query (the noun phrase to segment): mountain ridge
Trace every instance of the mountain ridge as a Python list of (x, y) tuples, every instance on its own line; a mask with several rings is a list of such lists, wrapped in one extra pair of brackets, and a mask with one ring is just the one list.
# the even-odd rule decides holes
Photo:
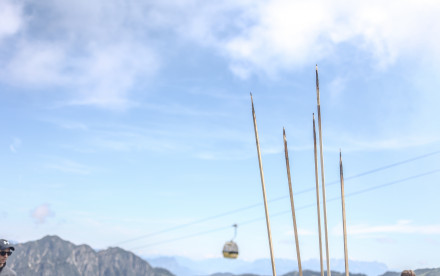
[[(119, 275), (130, 276), (195, 276), (261, 276), (272, 275), (270, 259), (259, 259), (252, 262), (248, 262), (238, 259), (232, 260), (221, 258), (196, 261), (183, 257), (169, 257), (143, 258), (118, 247), (110, 247), (104, 250), (96, 250), (86, 244), (76, 245), (57, 236), (46, 236), (39, 240), (15, 244), (15, 252), (9, 257), (8, 266), (15, 270), (18, 275), (28, 276), (33, 275), (40, 276), (77, 276), (81, 275), (88, 276), (115, 276)], [(388, 271), (385, 265), (377, 262), (370, 262), (350, 261), (350, 276), (365, 276), (366, 271), (362, 271), (367, 265), (374, 266), (369, 271), (369, 276), (400, 276), (400, 272)], [(278, 274), (284, 276), (299, 276), (294, 260), (275, 259)], [(303, 276), (320, 276), (319, 268), (312, 270), (308, 267), (319, 265), (319, 260), (308, 260), (303, 263)], [(440, 276), (440, 268), (424, 268), (415, 270), (417, 276)], [(332, 274), (336, 276), (342, 276), (346, 274), (335, 269), (343, 264), (343, 260), (331, 260), (333, 265)], [(374, 271), (381, 271), (374, 275)]]
[(132, 253), (117, 247), (111, 247), (104, 250), (96, 251), (86, 244), (76, 245), (57, 236), (46, 236), (39, 240), (14, 245), (15, 249), (14, 253), (9, 257), (8, 266), (15, 270), (17, 275), (26, 276), (83, 276), (116, 276), (120, 275), (147, 276), (175, 276), (166, 269), (158, 269), (154, 268), (146, 261)]

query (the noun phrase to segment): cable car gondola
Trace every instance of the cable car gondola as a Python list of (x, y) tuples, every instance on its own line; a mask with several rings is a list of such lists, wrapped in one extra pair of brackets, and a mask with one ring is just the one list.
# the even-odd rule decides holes
[(237, 224), (232, 225), (235, 229), (235, 233), (233, 238), (228, 242), (226, 242), (223, 248), (223, 255), (225, 258), (236, 259), (238, 256), (239, 251), (238, 250), (238, 246), (233, 240), (235, 239), (237, 232)]

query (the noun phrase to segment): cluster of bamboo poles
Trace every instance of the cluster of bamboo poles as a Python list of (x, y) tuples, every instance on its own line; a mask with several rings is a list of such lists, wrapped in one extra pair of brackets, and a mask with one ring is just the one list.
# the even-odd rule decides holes
[[(328, 241), (326, 199), (324, 165), (323, 154), (322, 131), (321, 122), (320, 99), (319, 88), (318, 67), (316, 64), (316, 82), (317, 104), (320, 154), (320, 162), (323, 206), (326, 255), (327, 276), (331, 276), (329, 250)], [(269, 244), (273, 276), (276, 276), (276, 271), (275, 266), (269, 217), (263, 169), (258, 134), (255, 111), (253, 102), (252, 93), (251, 95), (252, 111), (255, 134), (261, 180), (263, 195), (266, 218), (267, 229)], [(299, 244), (292, 187), (286, 135), (283, 127), (283, 134), (285, 154), (287, 174), (290, 196), (292, 214), (295, 240), (298, 265), (299, 276), (303, 275), (302, 270)], [(324, 276), (322, 247), (321, 230), (321, 226), (319, 190), (317, 147), (315, 121), (315, 117), (313, 112), (313, 127), (314, 149), (315, 171), (316, 192), (317, 204), (319, 243), (321, 276)], [(345, 270), (346, 276), (349, 276), (347, 243), (346, 222), (345, 208), (344, 185), (342, 159), (341, 150), (340, 152), (340, 178), (341, 188), (342, 210), (343, 226), (344, 248)]]

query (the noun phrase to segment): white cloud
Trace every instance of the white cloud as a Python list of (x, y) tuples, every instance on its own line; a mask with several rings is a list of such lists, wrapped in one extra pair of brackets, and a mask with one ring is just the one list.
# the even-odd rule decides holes
[(9, 147), (12, 153), (17, 153), (18, 148), (21, 147), (22, 141), (21, 143), (21, 139), (18, 138), (14, 138), (12, 142)]
[[(352, 2), (344, 0), (326, 1), (322, 0), (302, 1), (275, 0), (271, 1), (235, 1), (209, 2), (197, 0), (182, 0), (170, 2), (109, 1), (99, 0), (91, 2), (83, 0), (70, 2), (50, 0), (31, 2), (22, 1), (23, 8), (2, 0), (5, 16), (1, 20), (0, 38), (7, 35), (4, 40), (8, 45), (7, 55), (0, 59), (3, 70), (0, 76), (3, 81), (34, 88), (50, 88), (70, 93), (72, 97), (68, 104), (97, 106), (107, 108), (123, 109), (136, 105), (129, 97), (141, 80), (152, 78), (161, 66), (169, 52), (183, 42), (205, 47), (211, 47), (229, 58), (229, 69), (240, 78), (247, 78), (256, 73), (273, 75), (282, 70), (300, 68), (305, 65), (332, 58), (340, 45), (348, 45), (372, 56), (372, 64), (380, 68), (385, 68), (400, 58), (409, 56), (440, 58), (438, 47), (440, 40), (435, 34), (440, 30), (440, 23), (437, 19), (440, 9), (434, 0), (385, 1)], [(343, 83), (334, 83), (338, 89)]]
[(181, 41), (203, 45), (215, 45), (224, 32), (229, 32), (230, 24), (229, 13), (239, 7), (247, 7), (247, 1), (229, 1), (218, 3), (193, 0), (182, 0), (169, 3), (161, 1), (144, 3), (137, 1), (110, 1), (98, 0), (93, 2), (82, 0), (70, 2), (50, 0), (32, 2), (23, 1), (23, 14), (17, 12), (15, 17), (21, 22), (22, 28), (16, 27), (12, 33), (17, 34), (7, 40), (9, 54), (0, 59), (0, 64), (4, 69), (0, 74), (2, 80), (17, 86), (24, 86), (28, 89), (49, 89), (69, 94), (72, 98), (66, 104), (79, 105), (91, 105), (107, 108), (122, 109), (137, 105), (130, 99), (130, 95), (142, 82), (146, 83), (153, 77), (160, 67), (165, 53), (169, 53), (175, 45), (175, 35)]
[(158, 58), (150, 43), (143, 34), (136, 31), (136, 21), (129, 27), (123, 23), (130, 20), (129, 7), (121, 3), (114, 1), (110, 3), (106, 1), (90, 3), (85, 1), (63, 2), (47, 0), (34, 3), (28, 3), (28, 14), (22, 16), (21, 20), (25, 26), (21, 30), (19, 34), (7, 40), (10, 53), (1, 60), (4, 69), (0, 77), (6, 82), (33, 89), (50, 88), (66, 93), (73, 97), (67, 104), (84, 105), (93, 105), (106, 108), (122, 109), (135, 105), (127, 97), (134, 87), (134, 83), (140, 79), (144, 80), (154, 75), (160, 63)]
[(24, 83), (30, 85), (58, 85), (67, 81), (66, 76), (63, 76), (62, 70), (67, 58), (63, 48), (54, 43), (45, 43), (23, 42), (18, 46), (13, 58), (6, 67), (7, 74), (11, 79), (16, 81), (20, 80)]
[[(382, 1), (354, 2), (342, 0), (332, 1), (317, 0), (304, 2), (300, 1), (275, 0), (264, 2), (258, 6), (255, 21), (245, 27), (231, 39), (227, 40), (224, 45), (226, 52), (232, 59), (234, 71), (240, 76), (246, 76), (251, 72), (263, 71), (270, 74), (288, 68), (299, 68), (305, 64), (315, 63), (323, 59), (331, 59), (335, 48), (344, 43), (351, 45), (360, 50), (370, 54), (378, 68), (384, 68), (393, 63), (400, 57), (413, 56), (417, 57), (422, 56), (427, 58), (434, 53), (438, 58), (439, 50), (435, 46), (440, 42), (440, 38), (433, 36), (440, 28), (440, 23), (437, 19), (440, 8), (436, 1)], [(241, 62), (242, 68), (237, 67)]]
[(52, 217), (55, 215), (53, 211), (50, 208), (49, 204), (43, 204), (39, 206), (38, 206), (33, 210), (31, 212), (31, 217), (36, 220), (35, 221), (37, 224), (41, 224), (45, 222), (47, 218)]
[(142, 45), (135, 43), (115, 43), (115, 44), (98, 48), (92, 50), (88, 59), (81, 67), (84, 71), (79, 80), (82, 84), (79, 88), (82, 96), (79, 100), (71, 102), (74, 104), (88, 104), (106, 107), (128, 107), (136, 104), (127, 99), (127, 95), (134, 86), (137, 79), (143, 76), (148, 76), (152, 75), (158, 66), (156, 59), (151, 51)]
[(142, 76), (151, 76), (157, 68), (158, 64), (151, 50), (135, 42), (114, 42), (108, 45), (101, 42), (95, 46), (82, 49), (85, 53), (75, 56), (72, 45), (63, 45), (65, 42), (47, 42), (43, 43), (27, 42), (22, 42), (6, 67), (8, 80), (26, 85), (39, 86), (62, 87), (69, 92), (74, 92), (75, 97), (69, 104), (92, 105), (119, 109), (134, 105), (126, 97), (134, 86), (135, 81)]
[(0, 43), (2, 42), (2, 38), (8, 36), (15, 34), (19, 30), (22, 25), (22, 17), (21, 6), (17, 5), (15, 1), (3, 0), (0, 3)]

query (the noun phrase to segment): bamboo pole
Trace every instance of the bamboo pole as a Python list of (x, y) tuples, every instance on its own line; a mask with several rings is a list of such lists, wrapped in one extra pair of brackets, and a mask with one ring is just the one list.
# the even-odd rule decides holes
[(322, 186), (323, 200), (324, 225), (325, 234), (326, 250), (327, 275), (327, 276), (331, 276), (330, 263), (329, 249), (328, 242), (328, 233), (326, 205), (325, 179), (324, 169), (323, 150), (322, 137), (321, 116), (320, 107), (319, 84), (318, 71), (318, 67), (316, 64), (316, 81), (317, 101), (318, 123), (319, 131), (320, 153), (320, 161)]
[(273, 276), (276, 276), (276, 272), (274, 258), (273, 251), (271, 234), (270, 223), (267, 204), (266, 191), (265, 187), (264, 176), (261, 157), (258, 133), (256, 121), (256, 117), (253, 102), (252, 94), (250, 94), (251, 98), (252, 107), (253, 121), (255, 134), (257, 150), (259, 163), (260, 175), (262, 187), (263, 195), (265, 209), (267, 228), (270, 251), (272, 268)]
[(347, 239), (346, 219), (345, 205), (344, 186), (343, 170), (341, 149), (340, 152), (340, 171), (341, 191), (342, 207), (343, 225), (344, 245), (345, 268), (345, 272), (346, 276), (349, 276), (348, 258)]
[(294, 203), (292, 187), (290, 171), (287, 142), (285, 131), (284, 127), (283, 129), (283, 136), (285, 153), (286, 165), (288, 181), (290, 197), (291, 207), (293, 220), (293, 224), (295, 237), (296, 248), (298, 267), (299, 272), (299, 276), (303, 276), (301, 264), (300, 251), (299, 244), (297, 227), (296, 220)]
[(321, 223), (320, 210), (319, 189), (318, 165), (317, 154), (316, 131), (315, 122), (314, 112), (313, 115), (313, 129), (314, 147), (314, 151), (315, 171), (316, 188), (317, 208), (318, 224), (319, 240), (320, 260), (320, 262), (321, 276), (324, 276), (323, 262), (322, 245)]

